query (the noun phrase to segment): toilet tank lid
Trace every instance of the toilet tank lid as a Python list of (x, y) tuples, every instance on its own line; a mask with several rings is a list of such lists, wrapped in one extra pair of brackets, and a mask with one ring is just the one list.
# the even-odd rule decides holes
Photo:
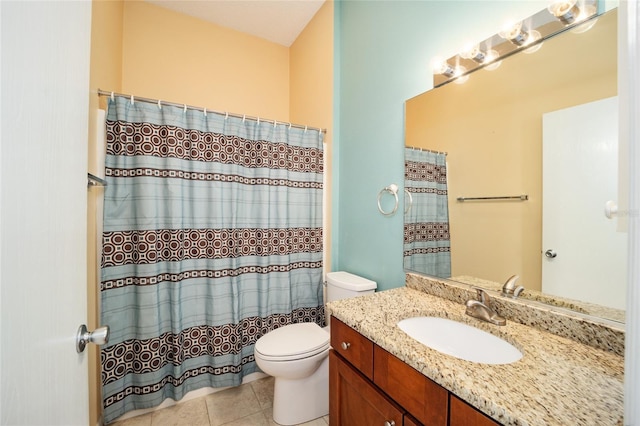
[(327, 274), (327, 282), (341, 288), (357, 291), (365, 291), (374, 289), (378, 286), (376, 282), (344, 271), (340, 271), (336, 272), (331, 272)]

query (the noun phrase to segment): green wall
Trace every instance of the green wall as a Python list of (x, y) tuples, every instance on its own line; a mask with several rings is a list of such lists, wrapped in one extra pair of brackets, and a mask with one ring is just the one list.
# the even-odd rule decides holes
[(379, 291), (405, 285), (402, 259), (403, 221), (401, 207), (396, 215), (387, 218), (378, 212), (377, 195), (380, 190), (393, 182), (403, 188), (404, 101), (432, 88), (431, 59), (436, 56), (451, 57), (469, 43), (477, 43), (498, 32), (505, 22), (523, 18), (545, 8), (547, 1), (441, 1), (419, 0), (412, 1), (338, 0), (335, 4), (335, 71), (334, 164), (332, 172), (333, 188), (332, 270), (344, 270), (377, 281)]

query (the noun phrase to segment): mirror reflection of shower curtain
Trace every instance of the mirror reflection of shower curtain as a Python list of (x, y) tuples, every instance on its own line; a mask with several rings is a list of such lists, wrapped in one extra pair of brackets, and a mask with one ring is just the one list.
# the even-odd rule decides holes
[(217, 114), (140, 102), (118, 97), (110, 101), (107, 118), (107, 149), (101, 289), (102, 323), (112, 326), (109, 344), (101, 348), (104, 417), (107, 424), (129, 410), (155, 407), (167, 398), (179, 400), (189, 391), (204, 387), (239, 386), (243, 376), (258, 371), (254, 357), (254, 344), (263, 334), (286, 324), (304, 322), (324, 324), (322, 256), (323, 136), (318, 131), (222, 116)]
[(410, 208), (408, 202), (405, 208), (404, 225), (404, 269), (446, 279), (451, 276), (450, 238), (449, 227), (447, 177), (446, 154), (426, 151), (407, 147), (405, 151), (405, 190), (411, 194), (412, 202)]

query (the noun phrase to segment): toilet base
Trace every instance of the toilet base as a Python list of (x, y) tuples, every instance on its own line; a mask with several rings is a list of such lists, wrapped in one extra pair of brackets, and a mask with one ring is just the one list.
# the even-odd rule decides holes
[(288, 426), (307, 422), (329, 414), (329, 378), (328, 357), (325, 357), (318, 369), (309, 377), (293, 380), (276, 377), (274, 386), (273, 419), (277, 424)]

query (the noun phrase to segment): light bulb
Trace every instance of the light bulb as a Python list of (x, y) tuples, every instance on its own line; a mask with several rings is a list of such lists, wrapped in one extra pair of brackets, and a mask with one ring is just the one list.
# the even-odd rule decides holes
[(538, 44), (532, 45), (541, 39), (541, 33), (536, 30), (531, 30), (527, 39), (525, 46), (534, 45), (530, 47), (523, 50), (523, 53), (530, 54), (537, 52), (542, 46), (542, 42), (536, 43)]
[(454, 79), (454, 83), (458, 84), (462, 84), (466, 82), (469, 78), (469, 75), (462, 75), (466, 73), (467, 69), (463, 66), (457, 66), (455, 69), (455, 73), (452, 78)]
[(499, 32), (499, 35), (503, 38), (508, 40), (512, 43), (518, 46), (522, 46), (526, 43), (528, 36), (526, 32), (522, 30), (522, 22), (519, 22), (515, 24), (510, 24), (504, 27), (502, 31)]
[(434, 74), (441, 74), (447, 77), (452, 77), (455, 73), (454, 68), (449, 65), (446, 61), (440, 58), (435, 58), (432, 62), (432, 69)]
[(548, 11), (552, 14), (565, 25), (571, 24), (577, 20), (580, 14), (580, 9), (577, 4), (577, 0), (561, 0), (553, 3), (548, 7)]
[[(577, 26), (571, 29), (571, 32), (578, 34), (583, 33), (591, 29), (595, 25), (598, 20), (597, 18), (594, 18)], [(597, 9), (594, 5), (587, 5), (581, 9), (581, 13), (577, 21), (583, 21), (587, 19), (596, 13)]]
[(479, 45), (477, 45), (470, 47), (466, 48), (459, 54), (463, 58), (472, 60), (475, 62), (481, 64), (486, 61), (486, 56), (485, 52), (481, 51)]
[(501, 60), (497, 60), (498, 58), (498, 51), (492, 49), (487, 51), (486, 56), (484, 63), (488, 64), (483, 68), (489, 71), (492, 71), (496, 69), (500, 66), (502, 62)]

